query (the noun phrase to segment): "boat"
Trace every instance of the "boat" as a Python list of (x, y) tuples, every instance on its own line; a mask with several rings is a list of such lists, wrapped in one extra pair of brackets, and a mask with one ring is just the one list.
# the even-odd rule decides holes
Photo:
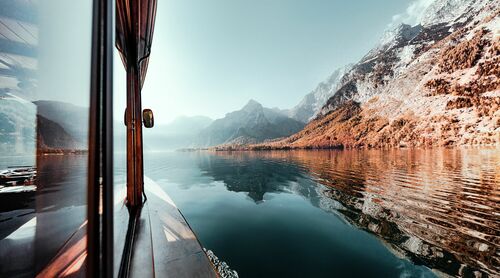
[(32, 185), (36, 177), (36, 168), (32, 166), (12, 166), (4, 170), (0, 170), (0, 186), (6, 186), (27, 185)]
[[(141, 106), (141, 91), (150, 58), (157, 0), (106, 0), (50, 2), (13, 0), (0, 3), (0, 23), (7, 27), (0, 29), (0, 94), (6, 93), (16, 98), (0, 98), (0, 125), (2, 138), (0, 152), (35, 156), (35, 166), (15, 166), (0, 171), (0, 193), (3, 201), (0, 207), (0, 277), (237, 277), (236, 273), (226, 270), (222, 273), (213, 253), (206, 251), (174, 202), (162, 188), (144, 174), (142, 129), (154, 127), (153, 111)], [(121, 126), (114, 126), (113, 111), (113, 51), (116, 46), (127, 74), (126, 90), (125, 129), (127, 140), (126, 171), (123, 184), (115, 184), (113, 130)], [(39, 37), (48, 34), (43, 44), (39, 44)]]

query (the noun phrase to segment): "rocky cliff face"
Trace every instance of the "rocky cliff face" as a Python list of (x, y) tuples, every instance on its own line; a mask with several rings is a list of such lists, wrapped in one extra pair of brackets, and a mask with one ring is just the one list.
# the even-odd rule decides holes
[(336, 70), (326, 81), (322, 82), (310, 93), (305, 96), (300, 103), (288, 111), (288, 115), (292, 118), (302, 122), (307, 123), (313, 119), (321, 109), (328, 99), (339, 89), (339, 85), (342, 84), (342, 79), (349, 70), (351, 69), (352, 65), (349, 65), (342, 68)]
[(401, 25), (385, 34), (379, 44), (340, 78), (337, 84), (338, 88), (321, 109), (314, 120), (307, 125), (303, 131), (288, 138), (268, 145), (266, 147), (366, 147), (428, 146), (451, 145), (500, 144), (500, 6), (496, 0), (436, 0), (427, 10), (420, 24), (415, 26)]

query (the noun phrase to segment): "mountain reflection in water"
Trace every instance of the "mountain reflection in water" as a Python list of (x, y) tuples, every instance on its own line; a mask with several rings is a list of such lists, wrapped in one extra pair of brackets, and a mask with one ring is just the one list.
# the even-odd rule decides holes
[[(257, 205), (264, 200), (267, 193), (291, 193), (305, 198), (314, 206), (338, 216), (352, 225), (377, 236), (392, 253), (399, 257), (407, 258), (417, 265), (424, 265), (439, 272), (455, 276), (472, 276), (480, 274), (490, 276), (500, 275), (500, 249), (500, 149), (435, 149), (431, 150), (418, 150), (322, 151), (221, 152), (212, 153), (182, 154), (196, 160), (202, 174), (198, 179), (209, 178), (222, 183), (230, 191), (246, 193)], [(181, 188), (188, 190), (201, 181), (184, 183)], [(203, 238), (204, 230), (198, 231), (194, 229)]]

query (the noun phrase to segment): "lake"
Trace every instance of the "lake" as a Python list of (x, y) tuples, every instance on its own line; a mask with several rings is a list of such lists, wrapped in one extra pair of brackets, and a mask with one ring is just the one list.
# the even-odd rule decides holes
[(170, 152), (145, 154), (145, 174), (160, 184), (176, 203), (205, 247), (213, 251), (242, 277), (433, 277), (443, 273), (454, 276), (500, 275), (500, 149), (477, 149), (303, 151), (235, 152)]
[[(211, 250), (242, 277), (431, 277), (447, 275), (470, 277), (500, 277), (500, 149), (488, 148), (455, 149), (409, 150), (277, 151), (247, 152), (145, 152), (145, 174), (157, 182), (173, 199), (189, 223), (204, 247)], [(44, 156), (38, 162), (37, 193), (13, 199), (6, 195), (0, 205), (0, 274), (31, 277), (42, 268), (64, 242), (85, 220), (87, 155)], [(125, 188), (125, 155), (118, 153), (115, 157), (115, 194)], [(34, 165), (32, 157), (0, 157), (0, 166)], [(10, 233), (20, 230), (24, 231), (15, 235)]]

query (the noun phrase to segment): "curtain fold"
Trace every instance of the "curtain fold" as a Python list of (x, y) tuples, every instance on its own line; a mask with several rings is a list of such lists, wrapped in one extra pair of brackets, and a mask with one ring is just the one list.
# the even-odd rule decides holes
[(125, 116), (125, 121), (127, 128), (127, 206), (134, 207), (142, 206), (142, 196), (144, 192), (143, 145), (141, 92), (147, 71), (150, 54), (156, 14), (157, 0), (116, 0), (116, 46), (120, 53), (122, 61), (127, 72), (127, 106)]
[(120, 53), (122, 61), (126, 69), (135, 66), (139, 72), (141, 89), (144, 82), (147, 71), (153, 36), (156, 14), (157, 0), (116, 0), (116, 46)]

